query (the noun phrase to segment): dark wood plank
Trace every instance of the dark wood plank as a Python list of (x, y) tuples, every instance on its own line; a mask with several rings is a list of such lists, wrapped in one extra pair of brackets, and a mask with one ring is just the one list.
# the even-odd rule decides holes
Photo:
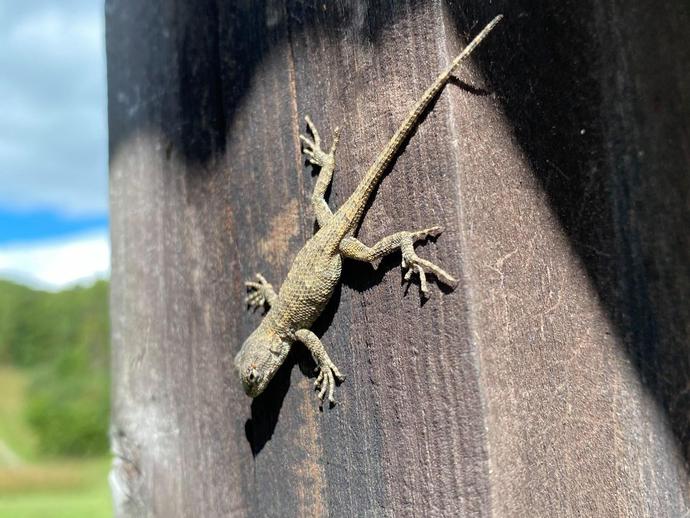
[[(688, 336), (690, 281), (688, 145), (690, 52), (682, 42), (690, 23), (687, 6), (636, 0), (632, 9), (618, 3), (566, 2), (538, 8), (527, 2), (292, 2), (180, 2), (113, 0), (106, 3), (107, 27), (113, 257), (113, 486), (118, 516), (680, 516), (688, 509)], [(231, 359), (261, 317), (243, 307), (243, 282), (258, 270), (279, 286), (294, 256), (315, 229), (309, 199), (314, 180), (300, 153), (298, 134), (304, 131), (303, 115), (311, 115), (327, 141), (337, 125), (343, 128), (330, 204), (335, 208), (346, 198), (420, 92), (478, 30), (500, 11), (507, 18), (442, 94), (381, 185), (358, 235), (368, 244), (395, 231), (442, 224), (447, 232), (418, 251), (461, 277), (460, 287), (420, 303), (417, 285), (405, 288), (396, 255), (374, 267), (347, 262), (342, 287), (315, 328), (348, 378), (339, 388), (337, 407), (320, 413), (313, 389), (313, 361), (297, 346), (265, 394), (251, 402), (240, 390)]]
[[(475, 285), (473, 307), (486, 390), (493, 507), (500, 516), (681, 516), (688, 510), (687, 450), (688, 446), (688, 327), (690, 306), (681, 302), (690, 294), (689, 243), (681, 222), (690, 216), (687, 141), (690, 82), (690, 51), (681, 42), (690, 25), (688, 5), (642, 1), (603, 7), (597, 2), (569, 2), (536, 8), (524, 2), (493, 4), (510, 21), (478, 57), (479, 70), (490, 82), (502, 109), (496, 114), (488, 97), (463, 97), (477, 117), (458, 118), (464, 135), (461, 162), (466, 164), (462, 204), (468, 230), (465, 255)], [(454, 13), (457, 28), (466, 26), (465, 20), (490, 15), (484, 2), (471, 2)]]
[[(321, 421), (320, 433), (326, 450), (336, 461), (326, 465), (330, 510), (358, 516), (394, 510), (397, 516), (439, 515), (454, 511), (463, 514), (485, 514), (488, 510), (487, 466), (476, 356), (471, 353), (464, 288), (444, 295), (434, 286), (434, 296), (422, 306), (416, 284), (408, 290), (402, 286), (398, 254), (377, 267), (347, 262), (338, 306), (322, 337), (350, 376), (341, 391), (339, 408)], [(363, 10), (353, 5), (342, 10), (294, 8), (291, 40), (297, 76), (297, 105), (300, 115), (309, 114), (329, 135), (338, 124), (343, 134), (338, 166), (330, 200), (334, 208), (344, 201), (421, 93), (448, 62), (448, 53), (437, 54), (447, 43), (437, 24), (444, 22), (433, 8), (419, 8), (409, 2)], [(436, 244), (420, 248), (420, 252), (460, 274), (458, 213), (456, 203), (455, 161), (448, 127), (449, 107), (447, 93), (437, 103), (383, 182), (358, 235), (371, 244), (393, 232), (441, 224), (447, 231)], [(325, 45), (336, 27), (341, 41), (353, 41), (355, 45)], [(390, 27), (384, 23), (407, 11), (409, 15)], [(313, 28), (306, 30), (300, 20), (313, 20)], [(349, 80), (343, 80), (343, 70), (350, 70)], [(415, 53), (400, 50), (414, 48)]]

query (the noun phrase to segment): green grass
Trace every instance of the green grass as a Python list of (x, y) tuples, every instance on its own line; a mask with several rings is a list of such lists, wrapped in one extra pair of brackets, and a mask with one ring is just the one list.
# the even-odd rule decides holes
[(22, 459), (29, 460), (34, 456), (36, 444), (36, 437), (26, 421), (24, 414), (24, 410), (26, 402), (24, 396), (27, 383), (27, 377), (21, 370), (6, 366), (0, 366), (0, 440), (3, 444), (0, 451), (0, 468), (12, 463), (3, 452), (7, 448), (15, 455)]
[(27, 379), (23, 370), (0, 365), (0, 441), (4, 446), (4, 454), (0, 450), (0, 518), (103, 518), (112, 516), (111, 500), (107, 480), (110, 458), (75, 460), (41, 459), (36, 452), (36, 439), (25, 419), (24, 410)]
[(56, 462), (26, 465), (19, 467), (0, 469), (0, 518), (32, 518), (36, 517), (63, 518), (104, 518), (112, 516), (111, 500), (107, 480), (107, 476), (110, 460), (106, 458), (93, 460)]

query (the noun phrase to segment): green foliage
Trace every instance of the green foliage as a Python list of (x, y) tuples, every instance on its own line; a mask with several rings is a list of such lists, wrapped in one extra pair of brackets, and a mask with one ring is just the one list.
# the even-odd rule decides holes
[(100, 454), (107, 451), (107, 432), (109, 409), (109, 339), (108, 282), (101, 281), (88, 288), (75, 288), (56, 293), (41, 292), (0, 280), (0, 361), (30, 370), (33, 378), (28, 390), (27, 419), (37, 435), (39, 451), (47, 454), (74, 456)]
[(93, 359), (108, 357), (108, 318), (107, 307), (108, 282), (101, 281), (88, 288), (75, 288), (56, 293), (37, 291), (5, 281), (0, 281), (0, 359), (18, 366), (31, 366), (53, 361), (66, 351), (83, 345), (86, 341), (91, 349), (89, 353)]
[(27, 410), (27, 417), (38, 438), (38, 447), (41, 452), (51, 455), (65, 455), (76, 456), (100, 454), (108, 450), (107, 429), (108, 425), (109, 401), (107, 379), (100, 374), (86, 373), (71, 373), (63, 377), (52, 368), (37, 376), (29, 390), (29, 402)]
[(10, 361), (11, 357), (11, 345), (18, 326), (21, 319), (20, 316), (22, 307), (28, 299), (32, 298), (34, 293), (31, 289), (5, 281), (0, 281), (0, 362), (6, 363)]

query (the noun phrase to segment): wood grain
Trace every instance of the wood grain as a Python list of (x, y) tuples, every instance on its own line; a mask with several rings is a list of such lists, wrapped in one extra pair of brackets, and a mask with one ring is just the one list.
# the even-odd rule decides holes
[[(560, 2), (546, 7), (523, 1), (403, 2), (183, 2), (112, 0), (106, 2), (112, 207), (113, 447), (116, 454), (111, 480), (118, 516), (397, 516), (681, 516), (688, 511), (690, 280), (690, 246), (686, 225), (690, 215), (690, 50), (684, 42), (690, 23), (690, 8), (680, 2)], [(336, 408), (320, 413), (313, 389), (313, 361), (298, 347), (264, 394), (252, 402), (243, 394), (232, 368), (232, 357), (262, 316), (243, 307), (243, 281), (259, 271), (278, 287), (298, 249), (315, 229), (309, 199), (314, 181), (300, 151), (298, 136), (309, 113), (328, 143), (336, 126), (343, 128), (330, 204), (335, 208), (346, 199), (415, 99), (471, 37), (498, 12), (506, 18), (446, 88), (380, 186), (358, 235), (369, 244), (393, 232), (442, 224), (445, 234), (417, 250), (462, 279), (455, 292), (439, 291), (422, 304), (417, 285), (403, 286), (398, 256), (374, 266), (346, 262), (342, 286), (315, 329), (348, 379), (338, 388)]]

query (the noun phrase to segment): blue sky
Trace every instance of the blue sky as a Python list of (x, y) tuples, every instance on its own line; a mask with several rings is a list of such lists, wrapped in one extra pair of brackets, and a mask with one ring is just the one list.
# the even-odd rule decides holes
[(109, 268), (107, 185), (107, 145), (104, 24), (102, 0), (0, 0), (0, 169), (0, 276), (47, 288), (58, 288), (84, 280), (107, 275)]

